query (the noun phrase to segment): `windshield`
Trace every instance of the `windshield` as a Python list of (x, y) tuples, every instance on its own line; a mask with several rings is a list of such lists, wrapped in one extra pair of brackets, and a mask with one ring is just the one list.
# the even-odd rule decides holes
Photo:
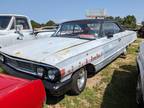
[(97, 23), (93, 22), (95, 23), (80, 22), (70, 22), (68, 23), (64, 23), (62, 24), (60, 29), (59, 30), (56, 34), (53, 35), (55, 36), (64, 37), (68, 37), (77, 38), (81, 36), (96, 36), (94, 37), (98, 36), (100, 29), (100, 23)]
[(11, 17), (9, 16), (0, 16), (0, 30), (2, 30), (6, 29), (11, 19)]

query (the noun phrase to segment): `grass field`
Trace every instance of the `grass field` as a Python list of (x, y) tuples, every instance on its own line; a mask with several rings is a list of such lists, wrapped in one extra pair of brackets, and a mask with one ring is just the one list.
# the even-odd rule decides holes
[(136, 92), (135, 87), (136, 89), (137, 73), (136, 63), (135, 61), (138, 50), (139, 43), (143, 40), (141, 39), (137, 39), (137, 41), (132, 44), (128, 49), (128, 54), (126, 58), (120, 58), (120, 57), (97, 74), (90, 78), (88, 78), (87, 86), (83, 93), (81, 95), (77, 96), (70, 96), (66, 94), (65, 96), (57, 98), (55, 97), (47, 97), (48, 99), (46, 108), (48, 107), (49, 108), (137, 108), (137, 103), (136, 105), (135, 99), (136, 95), (135, 94)]
[[(135, 101), (135, 97), (136, 89), (135, 91), (136, 86), (137, 76), (137, 72), (135, 60), (138, 50), (139, 43), (143, 40), (141, 39), (137, 39), (137, 41), (132, 44), (128, 49), (128, 54), (126, 58), (118, 58), (112, 63), (105, 68), (97, 74), (88, 79), (86, 89), (78, 96), (70, 96), (66, 94), (67, 95), (58, 98), (54, 97), (47, 97), (47, 106), (46, 104), (45, 108), (137, 108), (136, 102)], [(1, 68), (0, 71), (1, 72), (2, 72)]]

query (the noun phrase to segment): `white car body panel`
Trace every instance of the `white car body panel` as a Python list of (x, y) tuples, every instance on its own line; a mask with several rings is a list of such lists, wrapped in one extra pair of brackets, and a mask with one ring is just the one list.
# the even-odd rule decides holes
[(94, 40), (89, 40), (74, 38), (51, 37), (48, 39), (42, 39), (26, 42), (9, 47), (1, 49), (1, 52), (8, 55), (29, 60), (47, 64), (52, 65), (56, 67), (61, 70), (63, 69), (65, 70), (65, 74), (62, 80), (60, 81), (64, 81), (70, 78), (71, 74), (76, 70), (82, 67), (87, 64), (93, 64), (96, 68), (97, 71), (109, 63), (117, 57), (123, 52), (124, 52), (125, 48), (137, 38), (136, 33), (137, 32), (129, 31), (124, 31), (114, 35), (112, 38), (109, 38), (105, 37)]
[[(27, 16), (22, 15), (8, 14), (0, 14), (0, 16), (11, 16), (10, 22), (9, 23), (6, 29), (4, 30), (0, 30), (0, 47), (6, 47), (14, 44), (23, 42), (24, 41), (33, 40), (41, 38), (46, 38), (51, 36), (54, 32), (50, 32), (40, 33), (42, 32), (38, 33), (38, 34), (37, 36), (33, 35), (32, 36), (33, 30), (30, 20)], [(16, 30), (14, 29), (12, 30), (10, 29), (12, 25), (15, 20), (16, 17), (19, 17), (26, 18), (29, 28), (30, 29), (24, 30), (19, 31), (23, 34), (23, 36), (22, 40), (20, 40), (17, 38), (21, 36), (17, 33), (16, 34)]]

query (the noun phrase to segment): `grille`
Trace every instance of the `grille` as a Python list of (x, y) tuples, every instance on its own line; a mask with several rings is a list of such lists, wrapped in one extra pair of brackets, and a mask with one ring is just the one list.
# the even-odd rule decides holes
[(21, 61), (16, 60), (6, 57), (5, 59), (5, 63), (15, 69), (20, 70), (25, 72), (34, 73), (35, 73), (35, 69), (36, 69), (34, 65), (34, 64)]

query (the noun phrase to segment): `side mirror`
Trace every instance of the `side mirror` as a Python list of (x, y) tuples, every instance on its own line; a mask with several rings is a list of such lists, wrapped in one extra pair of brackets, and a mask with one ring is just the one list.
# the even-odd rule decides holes
[(114, 31), (109, 31), (106, 33), (105, 34), (108, 38), (112, 38), (114, 34)]
[(16, 25), (15, 29), (16, 29), (17, 32), (21, 32), (19, 31), (23, 30), (23, 25)]
[(113, 34), (108, 34), (107, 37), (109, 38), (113, 37)]
[(19, 34), (19, 37), (18, 35), (17, 40), (23, 40), (24, 35), (23, 34), (21, 31), (23, 30), (23, 25), (16, 25), (16, 29), (15, 27), (16, 31), (15, 33)]

